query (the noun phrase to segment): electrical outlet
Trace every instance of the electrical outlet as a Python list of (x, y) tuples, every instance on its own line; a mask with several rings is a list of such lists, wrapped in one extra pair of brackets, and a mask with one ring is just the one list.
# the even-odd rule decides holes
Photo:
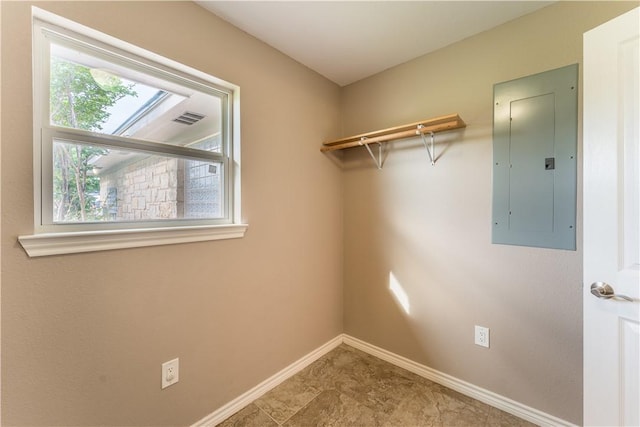
[(481, 346), (488, 348), (489, 348), (489, 342), (490, 332), (489, 328), (484, 327), (476, 325), (475, 328), (475, 344)]
[(162, 364), (162, 384), (161, 388), (163, 389), (178, 382), (179, 380), (179, 359), (177, 358), (170, 361), (166, 362)]

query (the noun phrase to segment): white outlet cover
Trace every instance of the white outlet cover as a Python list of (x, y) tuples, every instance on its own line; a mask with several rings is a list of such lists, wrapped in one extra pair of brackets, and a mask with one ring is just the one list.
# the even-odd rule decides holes
[(166, 362), (162, 364), (162, 377), (161, 388), (163, 389), (178, 382), (179, 380), (179, 357), (170, 361)]
[(489, 348), (490, 336), (490, 332), (489, 328), (484, 327), (476, 325), (475, 328), (475, 344), (484, 347)]

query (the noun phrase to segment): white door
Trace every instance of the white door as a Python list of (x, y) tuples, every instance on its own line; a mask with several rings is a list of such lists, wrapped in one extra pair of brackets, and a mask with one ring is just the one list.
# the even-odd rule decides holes
[(639, 129), (640, 123), (639, 44), (640, 8), (623, 15), (584, 34), (584, 269), (584, 425), (623, 426), (640, 426), (640, 167)]

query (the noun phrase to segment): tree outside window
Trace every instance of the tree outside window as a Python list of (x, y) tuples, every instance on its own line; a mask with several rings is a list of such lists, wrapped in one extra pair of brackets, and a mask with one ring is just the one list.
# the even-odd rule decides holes
[[(109, 75), (99, 85), (92, 74), (93, 69), (53, 56), (51, 60), (50, 89), (50, 121), (53, 125), (91, 131), (100, 131), (110, 115), (109, 110), (117, 101), (126, 96), (137, 96), (132, 84), (125, 84), (117, 76)], [(53, 160), (54, 164), (53, 191), (54, 199), (53, 214), (55, 222), (92, 221), (101, 220), (104, 214), (102, 209), (97, 206), (94, 194), (98, 194), (100, 189), (100, 179), (92, 173), (92, 167), (89, 163), (91, 159), (108, 153), (107, 149), (76, 144), (54, 143)]]

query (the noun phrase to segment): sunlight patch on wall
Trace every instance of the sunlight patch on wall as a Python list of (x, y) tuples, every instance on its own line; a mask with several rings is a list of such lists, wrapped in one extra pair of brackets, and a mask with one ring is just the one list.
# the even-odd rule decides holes
[(391, 292), (394, 296), (399, 305), (400, 305), (407, 315), (411, 314), (410, 313), (410, 305), (409, 298), (403, 287), (400, 284), (393, 273), (394, 272), (390, 272), (389, 277), (389, 288)]

